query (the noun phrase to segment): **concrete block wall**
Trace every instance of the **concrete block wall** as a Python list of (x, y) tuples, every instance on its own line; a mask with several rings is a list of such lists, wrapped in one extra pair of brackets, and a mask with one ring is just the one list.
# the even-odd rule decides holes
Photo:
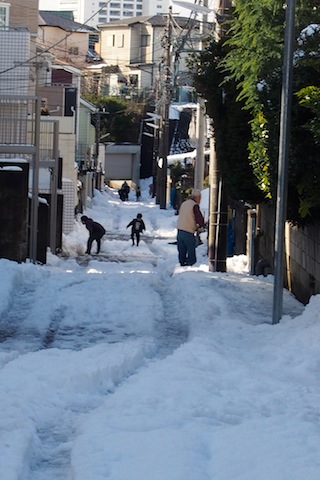
[[(284, 285), (287, 288), (295, 295), (297, 299), (306, 304), (312, 295), (320, 293), (320, 258), (318, 254), (320, 250), (320, 224), (315, 224), (311, 226), (300, 228), (287, 222), (285, 226), (285, 241), (284, 250), (285, 254), (284, 263), (285, 272)], [(274, 209), (268, 205), (259, 206), (258, 223), (260, 233), (258, 243), (259, 257), (267, 259), (270, 265), (270, 271), (273, 272), (274, 256), (274, 243), (275, 213)]]

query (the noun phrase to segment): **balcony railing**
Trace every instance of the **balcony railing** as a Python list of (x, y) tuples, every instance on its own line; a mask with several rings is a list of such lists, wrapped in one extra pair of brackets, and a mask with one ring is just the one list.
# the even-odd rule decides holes
[[(32, 156), (35, 155), (37, 146), (36, 129), (36, 103), (37, 97), (31, 96), (0, 96), (0, 157), (7, 157), (17, 156), (32, 160)], [(39, 144), (39, 158), (44, 159), (53, 158), (53, 135), (54, 129), (53, 122), (44, 121), (40, 121)]]

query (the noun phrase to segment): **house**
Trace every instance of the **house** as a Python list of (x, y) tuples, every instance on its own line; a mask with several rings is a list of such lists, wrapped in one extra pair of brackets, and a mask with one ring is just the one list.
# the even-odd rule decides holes
[[(85, 51), (79, 64), (85, 63), (91, 29), (84, 28), (80, 33), (81, 27), (66, 19), (54, 24), (52, 16), (47, 17), (48, 26), (42, 17), (39, 22), (38, 0), (28, 0), (28, 7), (17, 0), (9, 2), (1, 2), (0, 17), (0, 72), (0, 159), (6, 166), (1, 170), (2, 184), (8, 186), (0, 215), (0, 219), (3, 225), (14, 225), (7, 220), (16, 212), (10, 210), (15, 202), (6, 200), (17, 194), (18, 185), (25, 185), (18, 177), (26, 178), (27, 194), (19, 200), (24, 213), (28, 218), (23, 220), (21, 234), (9, 258), (20, 261), (25, 260), (28, 253), (33, 261), (39, 260), (37, 237), (43, 237), (44, 241), (40, 261), (44, 261), (47, 245), (55, 249), (58, 217), (61, 222), (63, 233), (69, 233), (73, 228), (75, 207), (78, 202), (78, 149), (80, 119), (82, 115), (80, 96), (80, 84), (81, 70), (59, 59), (58, 44), (64, 45), (71, 60), (72, 54), (79, 60), (79, 55), (68, 47), (85, 45)], [(40, 197), (47, 199), (50, 206), (50, 220), (46, 219), (50, 224), (42, 224), (41, 205)], [(1, 255), (5, 255), (16, 231), (7, 229)], [(91, 116), (84, 115), (87, 129), (91, 129)], [(61, 180), (58, 185), (52, 180), (58, 176)], [(38, 23), (40, 23), (41, 42), (38, 33)], [(64, 213), (57, 212), (58, 203)], [(86, 150), (91, 151), (93, 146), (88, 145)], [(73, 35), (76, 39), (74, 43), (70, 42)], [(66, 50), (62, 48), (64, 58)], [(23, 229), (29, 223), (28, 230)], [(67, 23), (70, 28), (67, 32)], [(52, 34), (54, 28), (57, 32)]]
[(30, 0), (27, 5), (22, 5), (19, 0), (13, 0), (9, 2), (1, 2), (0, 21), (0, 69), (1, 73), (0, 78), (0, 95), (21, 94), (27, 94), (32, 91), (34, 84), (31, 73), (32, 64), (29, 61), (33, 56), (35, 52), (37, 29), (38, 0)]
[(10, 0), (10, 2), (1, 2), (1, 6), (0, 25), (3, 27), (25, 27), (29, 31), (32, 38), (35, 38), (37, 35), (38, 25), (38, 21), (37, 17), (38, 13), (38, 0), (28, 0), (28, 2), (22, 2), (19, 0)]
[[(100, 52), (103, 62), (91, 68), (92, 72), (92, 77), (99, 78), (101, 92), (108, 91), (115, 95), (123, 94), (128, 97), (149, 91), (155, 87), (163, 63), (164, 49), (166, 39), (165, 35), (168, 24), (168, 15), (161, 14), (150, 16), (140, 16), (111, 22), (99, 25), (100, 35)], [(180, 75), (187, 70), (186, 65), (186, 59), (190, 51), (199, 48), (199, 22), (185, 18), (178, 17), (170, 18), (176, 27), (172, 32), (172, 45), (171, 54), (175, 72), (179, 72)], [(90, 81), (90, 66), (87, 70), (87, 80)], [(184, 47), (188, 37), (188, 52)], [(111, 67), (116, 68), (118, 72), (110, 71)]]
[(98, 143), (98, 155), (97, 152), (97, 134), (96, 127), (92, 121), (98, 111), (97, 107), (88, 101), (80, 97), (79, 112), (79, 132), (77, 146), (77, 162), (79, 169), (77, 190), (78, 198), (77, 212), (82, 212), (87, 206), (88, 198), (93, 198), (93, 190), (95, 187), (100, 188), (103, 181), (101, 177), (103, 170), (99, 166), (104, 164), (104, 150), (101, 149), (102, 146)]
[(37, 41), (38, 47), (41, 47), (44, 51), (48, 50), (53, 54), (55, 58), (79, 68), (85, 66), (87, 61), (91, 62), (96, 59), (92, 47), (91, 36), (95, 37), (98, 41), (98, 35), (96, 30), (92, 27), (76, 22), (57, 12), (45, 11), (40, 10), (39, 15), (38, 36)]
[[(73, 66), (61, 64), (56, 59), (55, 62), (50, 64), (46, 73), (45, 83), (41, 83), (38, 87), (38, 94), (41, 98), (42, 106), (41, 124), (57, 121), (59, 126), (59, 155), (62, 159), (62, 177), (68, 180), (68, 189), (71, 190), (71, 181), (73, 186), (73, 195), (72, 206), (68, 207), (68, 211), (72, 211), (72, 216), (68, 215), (69, 220), (64, 219), (64, 233), (69, 233), (73, 227), (73, 217), (74, 211), (77, 201), (77, 180), (76, 149), (79, 126), (79, 119), (78, 114), (79, 108), (80, 88), (79, 90), (81, 71)], [(71, 202), (71, 191), (68, 196)]]
[[(92, 187), (94, 171), (93, 159), (98, 165), (99, 159), (95, 152), (95, 129), (91, 121), (96, 107), (80, 97), (80, 83), (83, 67), (88, 64), (94, 64), (100, 58), (94, 50), (94, 46), (98, 38), (98, 32), (93, 28), (73, 21), (66, 13), (46, 11), (39, 11), (39, 26), (37, 42), (38, 52), (49, 61), (45, 81), (39, 86), (38, 91), (43, 101), (43, 109), (44, 121), (59, 120), (59, 145), (60, 155), (63, 159), (63, 177), (68, 179), (69, 201), (73, 205), (68, 207), (68, 221), (65, 220), (64, 234), (73, 229), (73, 213), (84, 206), (88, 196), (92, 197), (93, 191)], [(79, 190), (79, 185), (85, 186), (85, 194)], [(79, 182), (78, 176), (79, 168), (81, 172), (81, 179)]]
[(23, 6), (19, 0), (12, 0), (8, 2), (1, 2), (0, 17), (0, 158), (1, 165), (0, 174), (0, 222), (3, 227), (0, 244), (0, 257), (21, 262), (27, 258), (29, 251), (30, 239), (28, 224), (30, 205), (28, 195), (30, 191), (28, 181), (30, 164), (36, 153), (35, 118), (35, 102), (33, 97), (37, 76), (37, 68), (33, 61), (36, 47), (38, 0), (31, 0)]

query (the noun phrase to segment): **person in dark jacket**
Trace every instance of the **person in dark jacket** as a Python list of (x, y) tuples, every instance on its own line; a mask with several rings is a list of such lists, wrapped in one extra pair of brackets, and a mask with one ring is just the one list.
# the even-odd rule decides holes
[(91, 250), (92, 244), (94, 240), (97, 242), (97, 249), (96, 253), (98, 254), (100, 251), (101, 243), (101, 239), (106, 232), (104, 228), (100, 223), (93, 221), (93, 219), (86, 217), (88, 216), (82, 215), (81, 220), (82, 224), (84, 224), (89, 232), (89, 236), (87, 244), (87, 249), (85, 253), (90, 255), (91, 254)]
[(126, 181), (125, 180), (121, 187), (118, 191), (120, 198), (123, 201), (127, 201), (129, 198), (130, 187)]
[(132, 245), (135, 245), (135, 239), (138, 247), (140, 240), (140, 235), (145, 229), (145, 224), (143, 220), (142, 219), (142, 214), (138, 213), (136, 218), (131, 221), (127, 226), (126, 228), (127, 228), (131, 226), (131, 233)]
[(193, 189), (189, 198), (182, 203), (179, 210), (177, 239), (177, 244), (179, 261), (181, 266), (194, 265), (196, 262), (196, 240), (195, 233), (199, 227), (204, 227), (204, 218), (200, 210), (199, 205), (201, 198), (201, 191), (197, 189)]

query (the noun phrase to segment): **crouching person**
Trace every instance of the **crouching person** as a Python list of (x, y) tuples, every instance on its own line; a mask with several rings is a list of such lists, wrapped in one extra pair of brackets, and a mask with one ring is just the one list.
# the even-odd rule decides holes
[(90, 255), (91, 253), (92, 244), (94, 240), (97, 242), (97, 249), (96, 253), (98, 254), (100, 252), (101, 244), (101, 240), (106, 231), (102, 225), (100, 223), (93, 221), (93, 219), (86, 217), (88, 216), (82, 215), (81, 220), (82, 224), (84, 224), (89, 232), (89, 236), (87, 244), (87, 248), (85, 253)]

